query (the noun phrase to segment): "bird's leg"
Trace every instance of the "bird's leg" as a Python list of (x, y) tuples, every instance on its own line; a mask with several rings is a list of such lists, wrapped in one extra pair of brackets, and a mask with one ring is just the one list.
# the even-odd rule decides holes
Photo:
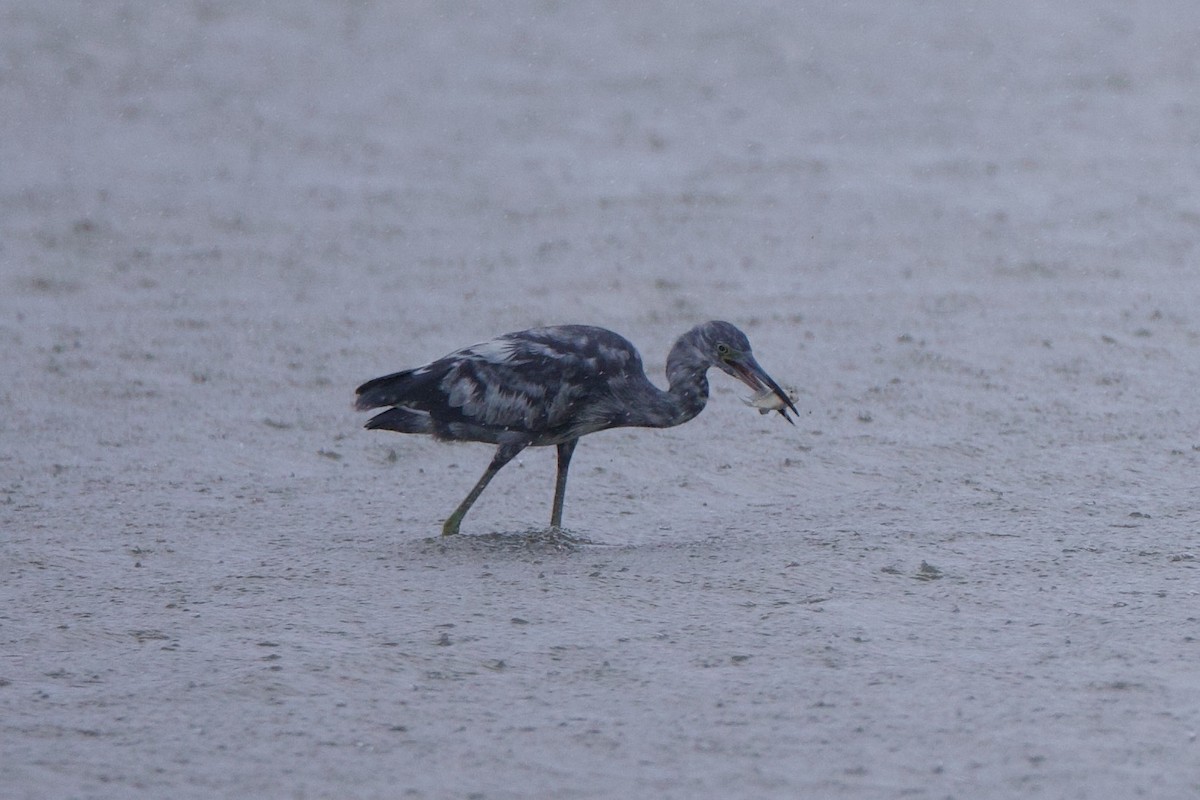
[(497, 472), (525, 448), (525, 443), (519, 444), (506, 444), (500, 445), (487, 469), (466, 497), (444, 523), (442, 534), (444, 536), (457, 534), (463, 518)]
[(579, 439), (573, 439), (557, 445), (558, 462), (555, 494), (552, 509), (551, 528), (561, 528), (562, 513), (565, 496), (565, 489), (570, 461)]

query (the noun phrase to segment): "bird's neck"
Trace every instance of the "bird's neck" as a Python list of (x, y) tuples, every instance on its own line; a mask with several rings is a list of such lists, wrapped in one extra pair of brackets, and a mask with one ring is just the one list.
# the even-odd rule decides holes
[(697, 415), (705, 408), (709, 394), (709, 386), (706, 375), (710, 365), (698, 345), (690, 334), (686, 334), (676, 342), (668, 357), (666, 367), (669, 389), (663, 393), (665, 409), (663, 428), (685, 423)]
[(668, 373), (670, 387), (666, 394), (670, 398), (671, 414), (671, 421), (666, 427), (681, 424), (690, 420), (699, 414), (705, 407), (710, 393), (705, 368), (698, 368), (693, 370), (685, 371), (679, 370)]

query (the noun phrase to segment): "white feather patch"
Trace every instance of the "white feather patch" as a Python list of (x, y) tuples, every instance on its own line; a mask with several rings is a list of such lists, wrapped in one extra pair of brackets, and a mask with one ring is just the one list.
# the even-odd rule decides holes
[(516, 346), (516, 341), (502, 339), (496, 339), (477, 344), (465, 350), (464, 354), (480, 358), (488, 362), (497, 364), (506, 363), (512, 359)]

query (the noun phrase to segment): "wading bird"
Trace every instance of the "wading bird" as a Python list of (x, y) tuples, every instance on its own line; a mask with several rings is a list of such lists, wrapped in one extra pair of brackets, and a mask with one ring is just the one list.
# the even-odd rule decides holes
[(558, 467), (550, 526), (560, 528), (568, 468), (580, 436), (613, 427), (673, 427), (694, 418), (705, 406), (709, 392), (706, 371), (713, 366), (777, 401), (772, 407), (791, 423), (787, 408), (798, 414), (792, 400), (756, 362), (747, 337), (729, 322), (711, 321), (695, 327), (677, 339), (665, 363), (669, 389), (663, 392), (647, 379), (638, 350), (622, 336), (603, 328), (579, 325), (544, 327), (511, 333), (457, 351), (424, 366), (376, 378), (357, 387), (357, 410), (391, 407), (367, 421), (365, 428), (432, 435), (438, 440), (483, 442), (499, 445), (487, 470), (443, 525), (443, 536), (457, 533), (465, 515), (498, 471), (528, 446), (557, 445)]

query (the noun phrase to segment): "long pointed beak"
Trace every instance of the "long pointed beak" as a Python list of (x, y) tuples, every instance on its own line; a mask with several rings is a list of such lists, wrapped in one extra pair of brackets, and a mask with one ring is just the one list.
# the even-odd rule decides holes
[(783, 406), (776, 410), (791, 424), (795, 424), (793, 420), (787, 415), (788, 408), (799, 417), (799, 413), (787, 393), (779, 385), (756, 361), (752, 355), (747, 354), (741, 358), (730, 361), (730, 365), (737, 377), (757, 392), (768, 389), (783, 402)]

